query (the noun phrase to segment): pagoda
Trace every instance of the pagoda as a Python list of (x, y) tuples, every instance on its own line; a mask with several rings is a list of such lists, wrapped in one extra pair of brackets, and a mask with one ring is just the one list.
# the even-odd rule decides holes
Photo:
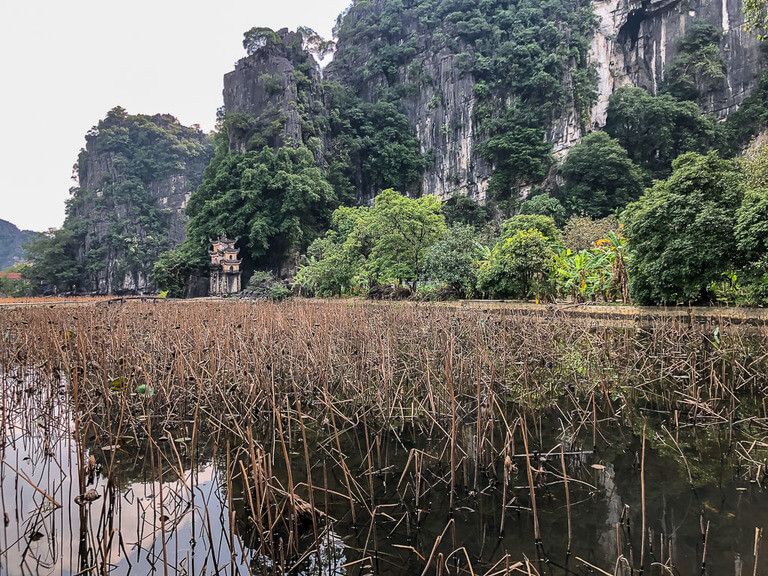
[(212, 248), (209, 252), (211, 258), (210, 269), (210, 283), (209, 294), (213, 296), (225, 296), (241, 292), (241, 267), (242, 261), (238, 258), (239, 249), (235, 247), (236, 240), (231, 240), (221, 236), (218, 240), (210, 240)]

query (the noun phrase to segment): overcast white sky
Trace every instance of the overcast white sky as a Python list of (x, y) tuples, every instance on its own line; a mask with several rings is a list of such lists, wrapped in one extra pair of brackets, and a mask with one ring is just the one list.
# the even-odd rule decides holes
[(328, 37), (337, 17), (351, 0), (25, 0), (0, 0), (0, 200), (0, 217), (26, 229), (42, 230), (62, 225), (73, 166), (87, 131), (114, 106), (121, 105), (131, 113), (172, 113), (186, 125), (197, 123), (209, 131), (214, 125), (216, 109), (222, 104), (222, 77), (243, 54), (242, 33), (253, 26), (286, 27), (309, 26)]

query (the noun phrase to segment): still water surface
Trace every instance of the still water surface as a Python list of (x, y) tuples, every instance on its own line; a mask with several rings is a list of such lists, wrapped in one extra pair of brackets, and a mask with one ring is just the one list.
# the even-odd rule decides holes
[[(375, 433), (361, 426), (348, 428), (342, 435), (342, 448), (349, 456), (347, 464), (361, 486), (374, 486), (374, 498), (360, 503), (354, 524), (344, 495), (345, 483), (321, 430), (309, 437), (316, 506), (327, 516), (316, 541), (310, 527), (302, 535), (301, 553), (289, 559), (293, 575), (372, 575), (403, 576), (422, 573), (429, 555), (442, 553), (443, 574), (467, 573), (467, 556), (477, 574), (527, 573), (528, 567), (513, 568), (528, 558), (532, 574), (598, 574), (589, 565), (621, 574), (637, 573), (642, 542), (641, 431), (612, 422), (564, 439), (556, 413), (541, 415), (531, 448), (541, 541), (537, 546), (524, 454), (519, 446), (511, 459), (507, 488), (497, 465), (477, 472), (463, 460), (456, 464), (459, 488), (452, 513), (445, 478), (451, 473), (444, 457), (446, 444), (407, 426)], [(248, 497), (241, 478), (231, 472), (237, 447), (221, 436), (201, 438), (193, 451), (189, 422), (153, 441), (126, 437), (109, 447), (92, 438), (83, 440), (82, 452), (90, 467), (83, 480), (94, 501), (79, 504), (78, 445), (70, 419), (34, 416), (36, 427), (7, 421), (2, 457), (2, 503), (5, 524), (0, 532), (0, 575), (169, 574), (272, 574), (272, 563), (259, 552), (258, 533), (249, 519)], [(646, 574), (753, 574), (755, 530), (768, 525), (768, 495), (762, 486), (764, 468), (747, 466), (738, 458), (740, 431), (700, 426), (670, 430), (661, 424), (645, 433)], [(303, 444), (294, 438), (289, 448), (293, 478), (306, 478)], [(562, 479), (561, 444), (567, 471), (570, 507), (566, 506), (565, 483)], [(375, 446), (375, 465), (371, 468), (367, 446)], [(764, 550), (757, 573), (768, 569)], [(421, 466), (417, 477), (413, 454), (420, 454)], [(462, 432), (471, 447), (472, 425)], [(568, 555), (569, 508), (571, 551)], [(427, 573), (438, 573), (434, 563)], [(275, 473), (285, 480), (284, 469)]]

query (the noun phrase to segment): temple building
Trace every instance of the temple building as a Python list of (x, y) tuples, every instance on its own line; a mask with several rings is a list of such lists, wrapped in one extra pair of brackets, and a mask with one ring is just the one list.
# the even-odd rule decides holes
[(211, 241), (212, 249), (209, 253), (211, 257), (210, 282), (209, 294), (213, 296), (225, 296), (241, 292), (241, 267), (242, 261), (238, 258), (239, 249), (235, 247), (236, 240), (232, 240), (222, 237), (217, 240)]

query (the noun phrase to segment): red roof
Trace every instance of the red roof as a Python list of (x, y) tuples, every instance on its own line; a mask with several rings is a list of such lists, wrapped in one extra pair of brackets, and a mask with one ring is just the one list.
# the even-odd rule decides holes
[(22, 280), (22, 275), (21, 273), (9, 272), (0, 272), (0, 279), (18, 280)]

